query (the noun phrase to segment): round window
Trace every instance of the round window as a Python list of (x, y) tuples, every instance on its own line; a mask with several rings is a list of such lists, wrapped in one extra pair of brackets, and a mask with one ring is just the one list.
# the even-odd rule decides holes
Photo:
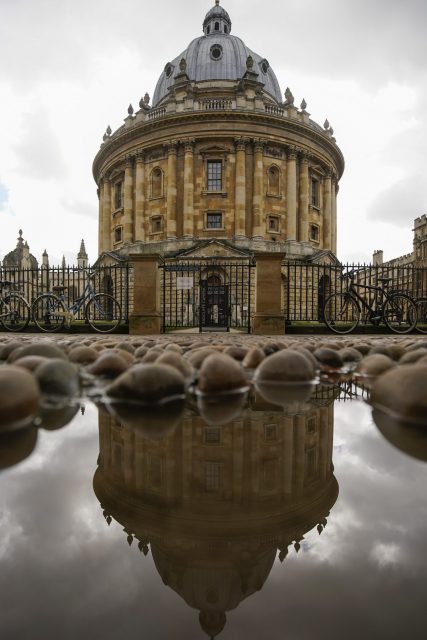
[(223, 50), (221, 46), (217, 44), (216, 44), (211, 47), (210, 51), (210, 55), (213, 60), (217, 61), (221, 59), (223, 54)]
[(264, 59), (260, 64), (261, 64), (261, 69), (264, 74), (267, 74), (269, 67), (270, 66), (268, 61)]
[(165, 67), (164, 71), (167, 78), (168, 78), (172, 75), (173, 69), (172, 65), (169, 62)]

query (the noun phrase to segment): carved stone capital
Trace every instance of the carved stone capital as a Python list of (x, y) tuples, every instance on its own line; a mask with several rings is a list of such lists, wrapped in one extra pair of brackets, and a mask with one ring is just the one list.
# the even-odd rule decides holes
[(185, 153), (194, 153), (195, 138), (189, 138), (180, 141), (184, 148)]
[(259, 153), (263, 153), (264, 149), (266, 145), (266, 140), (260, 139), (255, 138), (254, 140), (253, 138), (254, 150), (255, 152)]
[(126, 168), (132, 167), (134, 163), (134, 157), (132, 154), (128, 154), (127, 156), (126, 154), (125, 160)]
[(144, 163), (145, 159), (145, 153), (144, 151), (140, 151), (136, 153), (135, 159), (136, 163)]
[(297, 156), (297, 151), (296, 147), (292, 146), (287, 146), (286, 148), (286, 152), (288, 160), (296, 160)]
[(247, 138), (243, 137), (239, 137), (234, 139), (235, 147), (236, 151), (246, 151), (246, 148), (249, 141)]
[(178, 141), (176, 140), (170, 140), (167, 146), (167, 151), (169, 155), (176, 155), (177, 153)]

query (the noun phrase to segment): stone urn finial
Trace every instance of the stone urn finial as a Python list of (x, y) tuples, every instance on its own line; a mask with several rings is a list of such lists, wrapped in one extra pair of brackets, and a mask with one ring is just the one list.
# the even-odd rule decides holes
[(248, 56), (246, 62), (246, 67), (248, 71), (252, 71), (253, 69), (254, 64), (254, 60), (253, 60), (252, 56)]
[(180, 60), (179, 67), (181, 72), (184, 73), (186, 72), (187, 66), (186, 60), (187, 59), (183, 58)]
[(330, 125), (329, 121), (328, 120), (327, 118), (324, 123), (324, 129), (327, 130), (329, 129)]
[(305, 111), (307, 107), (307, 103), (306, 103), (305, 99), (303, 99), (300, 106), (302, 111)]
[(128, 113), (130, 116), (133, 115), (134, 111), (132, 104), (130, 104), (128, 108)]

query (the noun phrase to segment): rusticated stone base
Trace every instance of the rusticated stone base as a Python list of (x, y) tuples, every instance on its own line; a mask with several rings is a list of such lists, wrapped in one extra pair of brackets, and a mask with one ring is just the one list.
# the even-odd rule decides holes
[(285, 335), (285, 319), (283, 314), (278, 315), (264, 314), (258, 314), (260, 313), (254, 315), (252, 325), (252, 333), (258, 335)]
[(161, 318), (160, 314), (156, 315), (135, 314), (131, 314), (129, 318), (129, 333), (132, 335), (152, 335), (161, 333)]

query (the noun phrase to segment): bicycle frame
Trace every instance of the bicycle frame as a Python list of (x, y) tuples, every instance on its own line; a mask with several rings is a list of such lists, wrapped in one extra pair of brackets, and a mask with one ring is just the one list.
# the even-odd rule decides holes
[[(364, 285), (355, 283), (351, 278), (350, 285), (344, 293), (345, 293), (354, 297), (358, 303), (362, 305), (362, 309), (368, 313), (371, 320), (381, 320), (383, 311), (384, 302), (389, 298), (389, 294), (382, 287), (370, 285)], [(369, 305), (367, 301), (361, 296), (357, 290), (358, 288), (368, 290), (375, 291), (375, 295), (374, 304), (379, 305), (380, 316), (376, 317), (375, 315), (376, 309)], [(380, 300), (377, 299), (380, 295)]]
[(65, 302), (65, 298), (64, 293), (57, 297), (65, 304), (68, 315), (66, 319), (70, 322), (71, 320), (75, 319), (81, 308), (85, 305), (86, 301), (91, 299), (95, 297), (95, 292), (91, 282), (90, 278), (88, 278), (82, 295), (77, 298), (73, 301), (71, 305), (67, 305)]

